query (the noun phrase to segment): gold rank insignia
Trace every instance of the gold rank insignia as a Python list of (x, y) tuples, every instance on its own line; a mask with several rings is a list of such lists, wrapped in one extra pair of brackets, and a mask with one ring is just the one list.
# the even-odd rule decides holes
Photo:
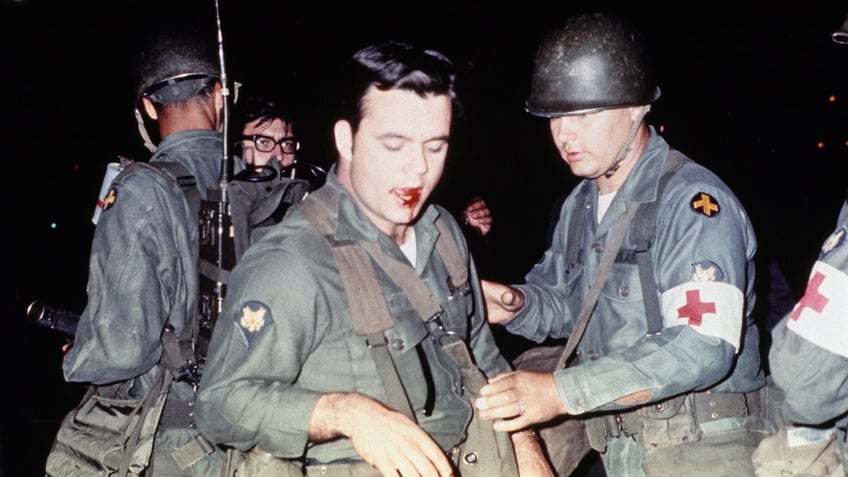
[(823, 254), (827, 254), (842, 243), (845, 237), (846, 232), (845, 228), (841, 228), (829, 236), (829, 237), (824, 243), (821, 250)]
[(256, 301), (250, 301), (245, 303), (236, 313), (235, 320), (242, 335), (248, 346), (251, 346), (271, 322), (271, 313), (269, 307), (263, 303)]
[(102, 211), (105, 211), (115, 204), (117, 196), (117, 191), (113, 186), (109, 191), (106, 197), (103, 201)]
[(720, 211), (720, 207), (716, 199), (709, 194), (704, 192), (700, 192), (691, 199), (690, 204), (693, 210), (706, 216), (711, 217), (718, 214)]

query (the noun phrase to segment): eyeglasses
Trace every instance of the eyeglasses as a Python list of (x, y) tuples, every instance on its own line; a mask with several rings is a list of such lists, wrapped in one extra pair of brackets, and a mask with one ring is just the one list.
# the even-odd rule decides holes
[(242, 140), (250, 140), (253, 142), (256, 149), (261, 152), (272, 152), (277, 145), (280, 145), (282, 152), (286, 154), (293, 154), (299, 150), (301, 144), (293, 137), (289, 136), (276, 140), (269, 136), (256, 134), (258, 135), (243, 135)]

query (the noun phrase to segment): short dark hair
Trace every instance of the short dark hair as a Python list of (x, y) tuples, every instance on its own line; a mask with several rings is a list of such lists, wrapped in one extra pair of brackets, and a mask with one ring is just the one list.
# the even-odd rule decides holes
[(345, 65), (343, 73), (338, 76), (341, 80), (338, 89), (338, 114), (340, 118), (348, 121), (355, 132), (362, 118), (362, 99), (372, 85), (383, 91), (395, 89), (411, 91), (423, 97), (429, 94), (446, 95), (450, 98), (455, 112), (461, 112), (461, 105), (456, 93), (456, 69), (452, 61), (439, 51), (419, 48), (400, 41), (391, 40), (367, 46), (355, 52)]
[(279, 118), (287, 123), (294, 123), (296, 119), (296, 112), (294, 106), (285, 103), (279, 98), (257, 94), (250, 94), (239, 97), (233, 108), (233, 122), (237, 134), (240, 134), (245, 125), (256, 120), (260, 120), (260, 124), (267, 123)]

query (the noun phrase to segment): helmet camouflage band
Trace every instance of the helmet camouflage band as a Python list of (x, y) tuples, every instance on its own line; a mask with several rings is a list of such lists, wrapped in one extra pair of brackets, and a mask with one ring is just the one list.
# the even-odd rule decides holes
[(624, 22), (599, 14), (589, 14), (572, 17), (559, 27), (547, 34), (538, 47), (534, 63), (530, 95), (525, 104), (526, 110), (531, 114), (544, 117), (553, 117), (594, 110), (623, 106), (645, 105), (654, 102), (660, 95), (644, 42), (640, 34)]
[(137, 70), (137, 79), (136, 98), (147, 97), (156, 103), (169, 104), (184, 101), (194, 96), (220, 78), (220, 73), (213, 48), (193, 33), (170, 33), (158, 37), (140, 52)]

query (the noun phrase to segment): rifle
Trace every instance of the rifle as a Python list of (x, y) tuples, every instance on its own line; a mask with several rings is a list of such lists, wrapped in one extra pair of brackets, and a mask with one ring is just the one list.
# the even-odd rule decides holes
[(64, 309), (48, 305), (40, 301), (36, 300), (29, 304), (26, 311), (27, 317), (37, 325), (49, 329), (56, 330), (70, 340), (74, 338), (80, 317), (78, 314)]

